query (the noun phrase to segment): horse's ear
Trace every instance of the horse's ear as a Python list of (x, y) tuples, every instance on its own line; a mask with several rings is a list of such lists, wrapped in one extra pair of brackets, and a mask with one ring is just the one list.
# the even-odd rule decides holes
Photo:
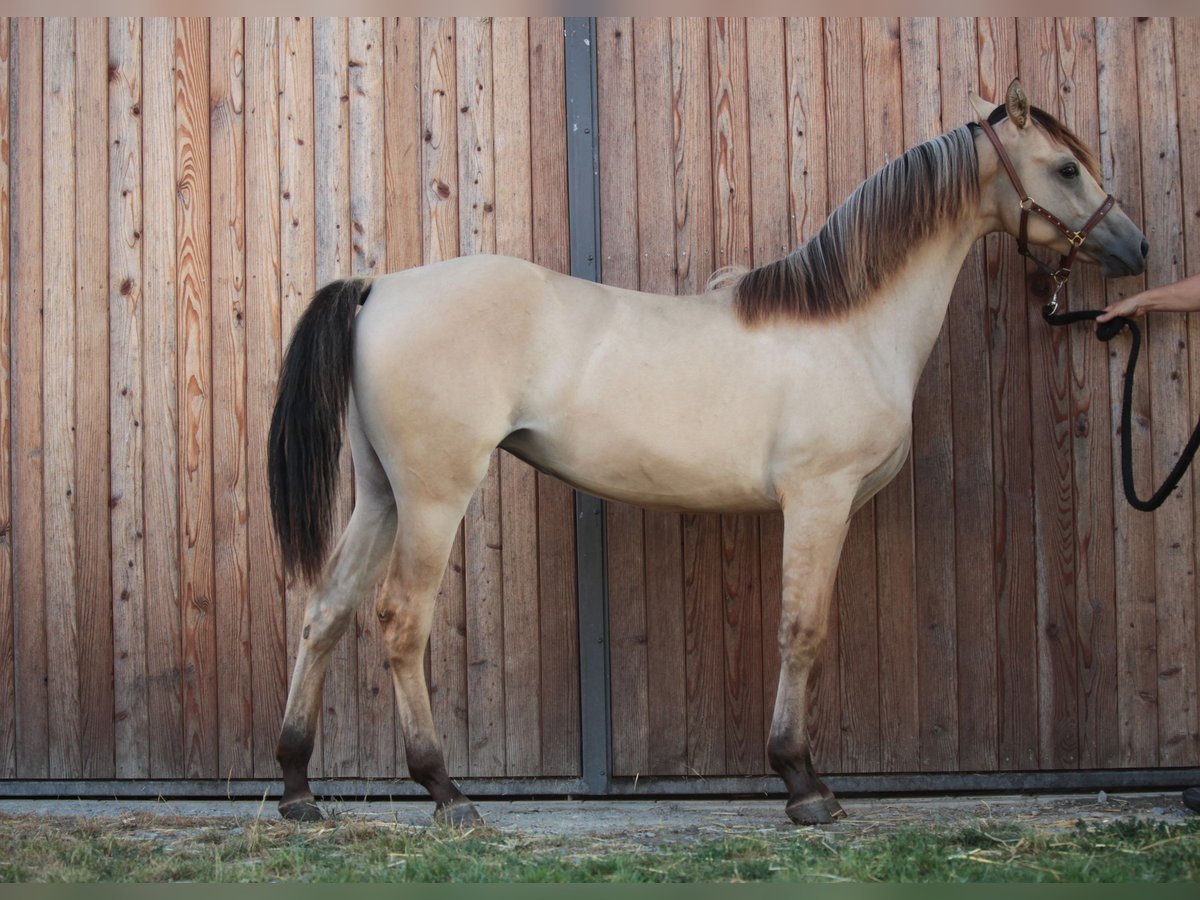
[(1029, 101), (1023, 87), (1015, 77), (1007, 88), (1005, 104), (1008, 117), (1018, 128), (1025, 128), (1029, 121)]
[(969, 99), (976, 113), (978, 121), (987, 121), (992, 113), (999, 106), (983, 99), (979, 94), (973, 90), (969, 92)]

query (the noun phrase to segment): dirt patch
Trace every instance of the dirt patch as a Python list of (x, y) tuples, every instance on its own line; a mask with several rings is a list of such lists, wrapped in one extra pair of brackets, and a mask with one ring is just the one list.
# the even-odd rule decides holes
[[(479, 801), (478, 806), (489, 826), (512, 835), (585, 838), (615, 845), (649, 847), (738, 836), (782, 834), (796, 831), (784, 816), (782, 800), (691, 800)], [(1193, 818), (1175, 792), (1068, 795), (1007, 795), (941, 797), (850, 798), (843, 800), (846, 819), (808, 831), (834, 841), (885, 833), (908, 827), (965, 827), (997, 822), (1042, 830), (1070, 829), (1081, 823), (1097, 826), (1131, 818), (1177, 825)], [(239, 801), (0, 800), (0, 816), (34, 815), (61, 818), (116, 819), (128, 828), (169, 841), (187, 833), (222, 825), (236, 830), (255, 820), (278, 821), (273, 803)], [(324, 801), (323, 808), (335, 820), (364, 820), (416, 828), (428, 826), (432, 806), (426, 801), (363, 802), (344, 799)]]

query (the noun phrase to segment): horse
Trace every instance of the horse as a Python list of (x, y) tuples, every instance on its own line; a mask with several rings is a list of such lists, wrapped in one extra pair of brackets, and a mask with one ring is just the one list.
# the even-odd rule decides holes
[[(284, 788), (278, 811), (288, 819), (321, 819), (307, 775), (329, 655), (362, 601), (384, 580), (374, 603), (390, 663), (409, 772), (434, 801), (434, 822), (467, 827), (483, 820), (449, 776), (433, 720), (423, 664), (437, 592), (460, 521), (497, 447), (589, 494), (657, 509), (712, 512), (782, 511), (784, 526), (779, 678), (767, 758), (787, 789), (786, 815), (797, 824), (829, 823), (844, 811), (813, 768), (806, 725), (807, 681), (827, 632), (835, 574), (852, 514), (898, 473), (909, 451), (914, 393), (945, 317), (958, 271), (975, 240), (998, 231), (1100, 266), (1107, 277), (1141, 274), (1149, 247), (1144, 235), (1119, 207), (1093, 215), (1086, 239), (1061, 223), (1083, 221), (1105, 201), (1095, 157), (1065, 125), (1033, 105), (1015, 79), (1000, 106), (969, 94), (979, 118), (909, 150), (862, 183), (811, 240), (781, 259), (727, 278), (692, 297), (656, 295), (579, 280), (511, 257), (469, 256), (376, 277), (338, 281), (320, 288), (299, 320), (282, 365), (267, 448), (272, 514), (286, 572), (313, 583), (277, 748)], [(348, 524), (330, 552), (343, 429), (348, 432), (354, 467), (355, 505)], [(1056, 214), (1028, 220), (1031, 206)], [(1043, 202), (1020, 196), (1022, 183)]]

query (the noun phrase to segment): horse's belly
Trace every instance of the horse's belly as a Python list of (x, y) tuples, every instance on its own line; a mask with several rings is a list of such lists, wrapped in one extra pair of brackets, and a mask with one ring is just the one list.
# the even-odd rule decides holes
[(636, 440), (621, 440), (614, 435), (583, 440), (527, 429), (512, 433), (500, 446), (536, 468), (557, 477), (583, 491), (609, 499), (657, 509), (687, 511), (736, 512), (777, 510), (778, 503), (761, 467), (737, 452), (735, 447), (715, 448), (676, 445), (650, 446)]

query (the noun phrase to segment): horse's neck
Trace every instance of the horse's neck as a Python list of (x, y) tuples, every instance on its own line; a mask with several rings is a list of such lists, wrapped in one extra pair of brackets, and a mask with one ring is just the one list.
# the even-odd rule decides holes
[(971, 228), (947, 229), (914, 250), (911, 260), (880, 292), (879, 299), (864, 310), (865, 314), (859, 325), (878, 353), (889, 357), (890, 368), (915, 392), (918, 380), (936, 342), (946, 316), (953, 287), (967, 254), (977, 237)]

